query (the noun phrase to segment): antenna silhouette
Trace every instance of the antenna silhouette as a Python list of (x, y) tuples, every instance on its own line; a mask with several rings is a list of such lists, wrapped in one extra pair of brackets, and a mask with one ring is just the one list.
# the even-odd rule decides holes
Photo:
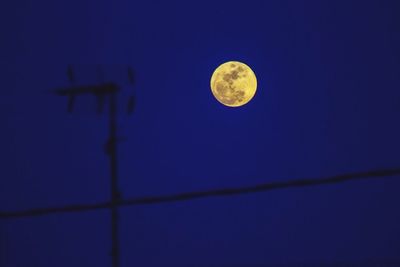
[[(75, 100), (78, 96), (86, 94), (93, 94), (96, 98), (97, 104), (96, 111), (98, 114), (102, 114), (104, 110), (106, 99), (108, 100), (108, 119), (109, 135), (105, 145), (105, 152), (109, 158), (110, 168), (110, 203), (113, 203), (110, 207), (111, 213), (111, 247), (112, 267), (120, 267), (119, 250), (119, 224), (118, 203), (122, 200), (120, 191), (118, 187), (118, 168), (117, 145), (118, 141), (117, 126), (117, 95), (120, 91), (118, 84), (111, 82), (105, 82), (104, 72), (99, 64), (97, 67), (97, 73), (99, 81), (99, 84), (95, 85), (81, 86), (75, 86), (76, 83), (72, 66), (68, 66), (67, 71), (67, 75), (72, 87), (67, 88), (63, 88), (55, 90), (56, 95), (67, 96), (68, 100), (67, 111), (72, 113)], [(133, 94), (128, 98), (127, 109), (127, 113), (130, 114), (133, 112), (134, 104), (135, 100)], [(131, 86), (133, 87), (134, 81), (134, 76), (132, 68), (128, 67), (128, 79)]]

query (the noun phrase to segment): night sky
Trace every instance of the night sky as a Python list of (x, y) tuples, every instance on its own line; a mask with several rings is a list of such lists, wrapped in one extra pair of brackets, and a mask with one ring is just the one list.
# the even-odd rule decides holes
[[(261, 183), (304, 178), (316, 179), (346, 173), (400, 167), (400, 1), (330, 1), (326, 0), (224, 1), (213, 0), (193, 1), (106, 1), (102, 0), (36, 1), (3, 1), (0, 5), (0, 74), (1, 80), (0, 103), (0, 211), (8, 211), (108, 201), (110, 197), (109, 163), (103, 148), (108, 136), (107, 114), (97, 115), (95, 98), (88, 96), (77, 99), (74, 112), (66, 113), (67, 99), (51, 94), (52, 89), (71, 86), (65, 73), (68, 64), (75, 65), (76, 85), (97, 84), (96, 64), (102, 64), (106, 80), (121, 84), (122, 92), (119, 97), (119, 184), (123, 198), (170, 194), (220, 188), (249, 186)], [(400, 266), (400, 175), (388, 178), (356, 181), (332, 185), (277, 190), (262, 193), (120, 208), (121, 266), (165, 267), (316, 266), (345, 263), (356, 267), (378, 262), (376, 266)], [(0, 220), (0, 267), (59, 267), (82, 266), (111, 267), (110, 250), (110, 213), (108, 209), (81, 213), (57, 214), (38, 217)], [(253, 69), (258, 78), (258, 90), (252, 101), (239, 109), (222, 106), (212, 95), (209, 82), (216, 66), (230, 60), (243, 61)], [(132, 116), (125, 113), (128, 95), (136, 94), (136, 108)], [(133, 66), (136, 79), (133, 89), (128, 82), (125, 66)]]

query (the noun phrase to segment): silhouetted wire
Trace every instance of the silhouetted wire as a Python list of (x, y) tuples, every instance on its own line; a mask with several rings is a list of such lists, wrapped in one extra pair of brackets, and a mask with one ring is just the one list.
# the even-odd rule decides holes
[(275, 190), (280, 189), (322, 185), (329, 184), (333, 184), (356, 180), (362, 180), (400, 175), (400, 169), (387, 169), (383, 170), (378, 170), (338, 175), (319, 179), (314, 178), (272, 182), (245, 187), (216, 189), (205, 191), (198, 191), (181, 193), (169, 195), (152, 196), (124, 199), (112, 202), (104, 202), (93, 204), (70, 205), (60, 207), (40, 208), (20, 211), (0, 212), (0, 219), (39, 216), (57, 213), (80, 212), (95, 210), (112, 208), (116, 206), (120, 207), (127, 206), (145, 205), (163, 203), (185, 201), (209, 197), (217, 197), (247, 194)]

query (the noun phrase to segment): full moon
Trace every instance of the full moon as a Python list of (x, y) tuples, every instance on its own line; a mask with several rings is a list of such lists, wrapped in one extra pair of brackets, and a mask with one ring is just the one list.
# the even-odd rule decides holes
[(254, 97), (257, 87), (257, 80), (255, 74), (249, 66), (241, 62), (235, 61), (229, 61), (218, 66), (213, 73), (210, 83), (212, 92), (215, 98), (221, 103), (230, 107), (238, 107), (246, 104)]

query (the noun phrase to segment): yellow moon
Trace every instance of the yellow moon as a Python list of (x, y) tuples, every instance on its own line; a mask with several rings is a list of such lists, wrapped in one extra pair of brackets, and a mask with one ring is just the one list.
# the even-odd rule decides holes
[(218, 66), (213, 73), (210, 83), (212, 92), (215, 98), (221, 103), (230, 107), (237, 107), (247, 104), (254, 96), (257, 89), (257, 80), (255, 74), (249, 66), (239, 61), (229, 61)]

